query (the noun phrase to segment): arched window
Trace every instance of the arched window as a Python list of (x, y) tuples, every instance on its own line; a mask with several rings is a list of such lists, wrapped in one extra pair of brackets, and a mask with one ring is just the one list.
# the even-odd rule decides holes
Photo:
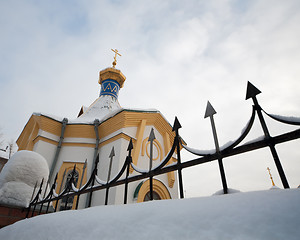
[[(154, 179), (153, 180), (153, 199), (156, 200), (167, 199), (171, 199), (171, 196), (167, 188), (160, 180)], [(150, 199), (150, 182), (151, 181), (147, 180), (146, 181), (139, 184), (138, 186), (135, 194), (137, 195), (137, 202), (149, 201)]]
[[(74, 175), (74, 183), (77, 188), (79, 188), (86, 183), (86, 163), (84, 162), (78, 162), (64, 161), (62, 164), (58, 173), (57, 184), (56, 193), (59, 194), (64, 191), (64, 190), (67, 186), (67, 182), (71, 179), (73, 170), (75, 165), (76, 165), (76, 167)], [(57, 210), (65, 210), (75, 208), (77, 199), (77, 196), (73, 197), (68, 198), (68, 202), (66, 205), (67, 199), (67, 198), (62, 199), (54, 203)]]
[[(153, 200), (161, 200), (161, 198), (159, 194), (157, 192), (153, 191)], [(147, 192), (145, 196), (143, 201), (146, 202), (146, 201), (150, 201), (150, 192), (151, 191)]]
[[(72, 208), (74, 200), (74, 196), (70, 197), (65, 197), (60, 201), (60, 205), (59, 209), (60, 211), (65, 210), (73, 209)], [(67, 185), (71, 178), (73, 173), (73, 170), (70, 170), (67, 174), (67, 176), (64, 183), (64, 190), (67, 186)], [(73, 180), (74, 185), (77, 186), (79, 175), (78, 171), (76, 170), (75, 169)]]

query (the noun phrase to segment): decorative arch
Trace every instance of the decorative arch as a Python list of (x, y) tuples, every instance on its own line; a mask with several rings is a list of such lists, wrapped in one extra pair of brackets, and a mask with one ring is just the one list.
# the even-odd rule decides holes
[[(153, 179), (153, 191), (157, 193), (159, 195), (160, 199), (171, 199), (171, 196), (166, 186), (160, 181), (156, 179)], [(148, 180), (146, 180), (142, 185), (139, 190), (137, 200), (137, 202), (143, 202), (146, 195), (150, 190), (150, 181)]]

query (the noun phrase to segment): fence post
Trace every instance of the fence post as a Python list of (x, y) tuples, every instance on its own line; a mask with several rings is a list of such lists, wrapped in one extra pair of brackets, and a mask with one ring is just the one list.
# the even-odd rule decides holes
[(150, 179), (149, 177), (150, 185), (150, 199), (152, 202), (153, 198), (153, 174), (151, 172), (152, 168), (153, 154), (153, 142), (155, 139), (154, 129), (152, 127), (148, 140), (150, 143), (150, 150), (149, 165), (149, 169)]
[[(59, 195), (61, 192), (65, 177), (66, 173), (66, 168), (63, 173), (62, 179), (58, 192)], [(56, 212), (58, 204), (59, 204), (59, 200), (57, 200), (56, 203), (55, 208), (55, 212)]]
[(53, 193), (53, 191), (54, 191), (56, 187), (56, 183), (58, 175), (58, 172), (55, 177), (54, 181), (50, 190), (50, 194), (49, 199), (46, 210), (46, 212), (47, 214), (49, 209), (50, 203), (52, 201), (50, 201), (52, 197)]
[(178, 175), (179, 186), (180, 194), (180, 198), (184, 198), (183, 184), (182, 175), (181, 159), (180, 152), (180, 143), (179, 128), (181, 128), (181, 125), (178, 120), (176, 116), (175, 119), (172, 131), (175, 131), (176, 136), (175, 137), (174, 141), (176, 141), (176, 147), (177, 157)]
[[(72, 184), (74, 181), (74, 177), (76, 170), (76, 164), (75, 163), (72, 173), (71, 178), (70, 178), (68, 183), (67, 181), (67, 194), (69, 193), (71, 188), (72, 188)], [(66, 200), (65, 206), (64, 210), (67, 210), (67, 206), (69, 198), (67, 195)]]
[[(47, 189), (48, 188), (49, 180), (49, 178), (46, 183), (45, 192), (44, 190), (43, 200), (45, 198)], [(40, 216), (43, 206), (43, 202), (40, 207), (39, 214)]]
[(109, 190), (109, 186), (108, 184), (110, 179), (112, 164), (113, 158), (115, 155), (114, 147), (113, 146), (110, 154), (109, 156), (110, 160), (110, 162), (108, 171), (107, 184), (106, 192), (105, 201), (105, 205), (109, 204), (108, 203)]
[(215, 124), (213, 116), (216, 112), (214, 108), (212, 106), (208, 100), (204, 118), (210, 117), (211, 124), (212, 128), (215, 145), (217, 154), (219, 155), (218, 158), (219, 169), (220, 171), (222, 183), (223, 189), (223, 193), (226, 194), (228, 193), (228, 190), (226, 178), (223, 164), (222, 160), (222, 156), (220, 154), (220, 150), (217, 135)]
[[(86, 159), (84, 164), (81, 178), (79, 188), (78, 187), (79, 191), (82, 186), (83, 180), (85, 174), (85, 170), (87, 165), (87, 159)], [(77, 211), (79, 202), (80, 196), (80, 195), (79, 193), (76, 200), (76, 204), (75, 208)], [(75, 200), (75, 197), (74, 198)]]
[(29, 204), (25, 218), (28, 218), (30, 211), (31, 207), (31, 203), (34, 197), (35, 189), (36, 191), (38, 181), (36, 181), (33, 191)]
[(31, 217), (35, 216), (34, 215), (35, 210), (36, 208), (36, 204), (37, 206), (36, 202), (38, 202), (39, 196), (41, 193), (44, 179), (44, 177), (41, 182), (40, 187), (36, 196), (34, 200), (35, 200), (34, 206)]
[(127, 204), (127, 200), (128, 186), (128, 178), (129, 174), (130, 166), (132, 159), (131, 154), (133, 147), (132, 139), (131, 138), (127, 149), (128, 153), (128, 155), (126, 159), (127, 163), (126, 175), (125, 182), (124, 199), (124, 204)]
[(246, 100), (250, 98), (252, 98), (253, 102), (259, 118), (265, 137), (268, 142), (274, 161), (280, 176), (284, 188), (289, 188), (289, 185), (287, 180), (282, 166), (279, 157), (275, 148), (275, 145), (270, 135), (266, 124), (261, 111), (261, 108), (257, 100), (256, 95), (260, 94), (262, 92), (258, 89), (248, 81), (246, 97)]
[(92, 176), (93, 178), (92, 180), (90, 194), (87, 196), (89, 197), (88, 202), (88, 207), (92, 206), (91, 205), (92, 199), (93, 189), (92, 189), (94, 185), (95, 181), (95, 176), (96, 176), (98, 171), (97, 169), (99, 161), (99, 154), (98, 154), (95, 162), (95, 166), (92, 174), (94, 175)]

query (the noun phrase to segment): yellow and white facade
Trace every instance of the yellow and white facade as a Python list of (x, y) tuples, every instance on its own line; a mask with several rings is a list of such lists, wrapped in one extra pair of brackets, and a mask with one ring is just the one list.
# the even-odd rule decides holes
[[(149, 143), (148, 138), (152, 127), (156, 136), (153, 147), (153, 167), (157, 166), (171, 148), (174, 137), (171, 126), (158, 110), (134, 110), (121, 108), (117, 98), (119, 89), (124, 85), (125, 77), (120, 70), (113, 68), (108, 68), (101, 71), (99, 81), (101, 88), (100, 96), (87, 108), (82, 108), (77, 118), (73, 120), (61, 119), (41, 114), (33, 113), (17, 140), (19, 150), (29, 150), (37, 152), (46, 158), (50, 171), (50, 178), (53, 182), (54, 176), (58, 173), (57, 191), (62, 190), (67, 179), (75, 164), (78, 179), (77, 186), (85, 184), (91, 174), (96, 157), (99, 153), (98, 176), (102, 181), (107, 181), (110, 160), (109, 155), (114, 146), (115, 154), (113, 159), (110, 178), (114, 177), (120, 170), (123, 165), (127, 155), (127, 149), (130, 139), (132, 139), (134, 148), (132, 153), (133, 163), (140, 169), (148, 170), (149, 164)], [(163, 199), (178, 198), (177, 175), (172, 172), (154, 177), (153, 185), (156, 199)], [(149, 191), (149, 180), (129, 183), (128, 196), (128, 203), (141, 202), (147, 199)], [(109, 189), (109, 204), (122, 204), (124, 196), (124, 185)], [(92, 206), (105, 204), (105, 191), (98, 191), (93, 193)], [(85, 196), (80, 196), (79, 208), (84, 208), (86, 204)], [(130, 174), (137, 174), (132, 168)]]

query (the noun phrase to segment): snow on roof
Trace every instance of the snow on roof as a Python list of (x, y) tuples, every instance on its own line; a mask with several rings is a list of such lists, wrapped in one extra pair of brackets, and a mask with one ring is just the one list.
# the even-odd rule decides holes
[(107, 239), (173, 239), (208, 239), (212, 240), (227, 239), (243, 240), (248, 239), (265, 240), (282, 239), (299, 240), (300, 232), (299, 224), (300, 220), (300, 210), (299, 206), (300, 190), (296, 189), (273, 190), (231, 194), (197, 198), (155, 201), (135, 204), (102, 206), (94, 207), (81, 210), (71, 210), (43, 215), (20, 221), (12, 225), (0, 229), (0, 239), (10, 240), (15, 239), (31, 240), (50, 239), (58, 239), (62, 240), (69, 239), (77, 240)]
[[(105, 121), (123, 111), (134, 112), (156, 113), (160, 113), (160, 111), (156, 109), (150, 109), (130, 108), (120, 108), (110, 111), (103, 111), (107, 114), (100, 113), (102, 114), (92, 114), (86, 115), (82, 114), (79, 118), (74, 119), (70, 119), (68, 120), (68, 124), (94, 124), (95, 119), (99, 119), (100, 123)], [(39, 113), (35, 112), (31, 115), (42, 116), (44, 116), (48, 118), (52, 119), (56, 121), (62, 122), (64, 118), (63, 117), (59, 117), (51, 114), (45, 113)], [(164, 119), (168, 122), (162, 114), (161, 114)]]
[[(112, 96), (108, 95), (102, 95), (93, 102), (88, 108), (83, 106), (81, 109), (83, 113), (78, 117), (74, 119), (68, 119), (68, 124), (94, 124), (94, 122), (97, 118), (100, 122), (100, 123), (105, 121), (123, 111), (141, 112), (152, 113), (160, 113), (167, 123), (171, 126), (167, 119), (161, 114), (159, 110), (155, 109), (151, 109), (129, 108), (122, 108), (116, 98)], [(32, 115), (40, 116), (44, 116), (59, 122), (63, 121), (64, 117), (59, 117), (51, 114), (38, 112), (34, 112)]]
[(75, 120), (74, 119), (75, 123), (77, 119), (80, 123), (81, 121), (88, 122), (93, 121), (96, 119), (102, 119), (107, 115), (120, 109), (121, 108), (119, 103), (117, 99), (113, 97), (108, 95), (104, 95), (96, 99), (89, 107), (84, 113)]
[[(82, 118), (72, 119), (68, 120), (68, 124), (94, 124), (95, 119), (97, 119), (101, 122), (100, 123), (105, 121), (113, 117), (119, 113), (123, 111), (134, 112), (156, 113), (160, 113), (161, 112), (155, 109), (148, 109), (130, 108), (122, 108), (112, 111), (100, 119), (95, 116), (94, 117), (86, 118)], [(42, 116), (52, 119), (56, 121), (62, 122), (64, 118), (49, 114), (45, 113), (36, 113), (36, 112), (31, 115)], [(167, 121), (163, 115), (161, 114), (166, 121)]]

